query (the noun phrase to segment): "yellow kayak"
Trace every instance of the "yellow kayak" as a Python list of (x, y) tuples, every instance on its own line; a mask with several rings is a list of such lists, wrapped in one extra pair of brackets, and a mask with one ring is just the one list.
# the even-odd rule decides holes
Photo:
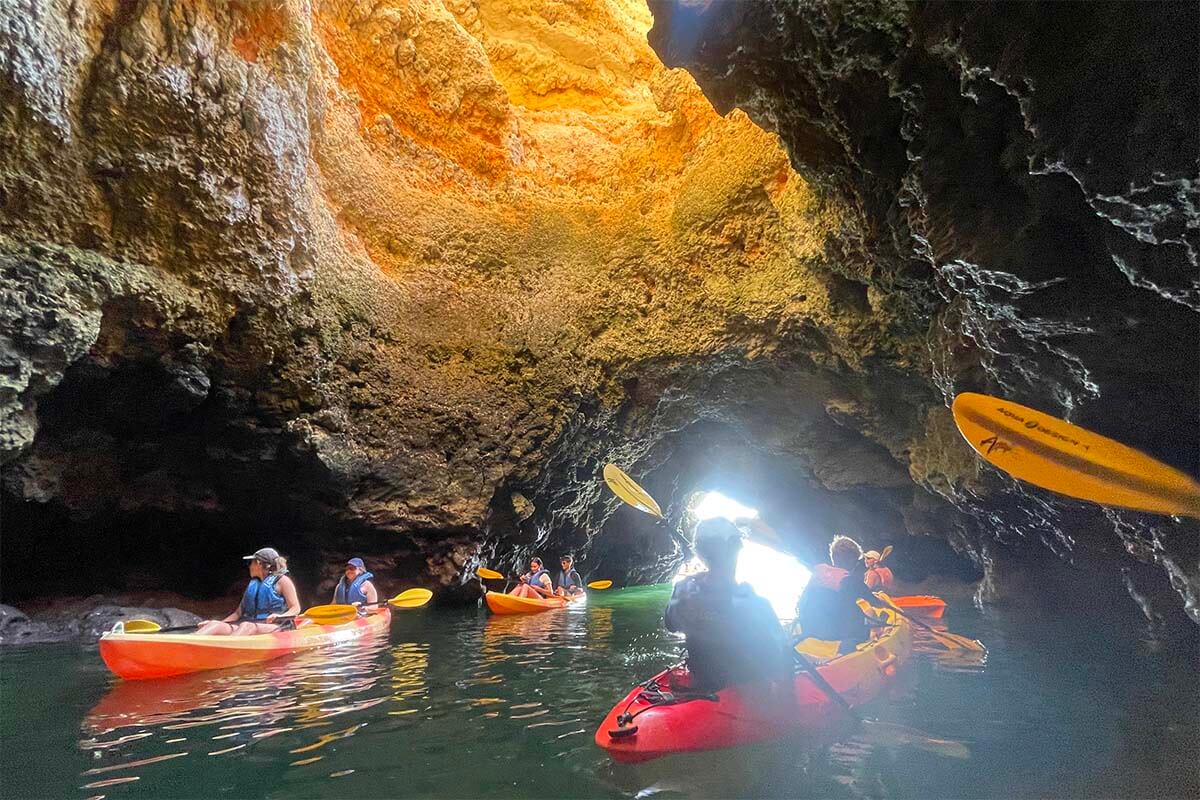
[(496, 614), (522, 614), (537, 613), (560, 608), (586, 601), (586, 593), (573, 596), (569, 598), (556, 597), (538, 598), (526, 598), (503, 593), (488, 591), (485, 595), (485, 600), (490, 610)]

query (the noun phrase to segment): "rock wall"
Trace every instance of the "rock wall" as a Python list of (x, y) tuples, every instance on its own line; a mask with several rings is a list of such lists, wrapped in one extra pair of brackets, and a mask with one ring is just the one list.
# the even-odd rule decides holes
[[(1135, 132), (1175, 121), (1163, 102), (1186, 99), (1188, 70), (1169, 54), (1155, 92), (1129, 92), (1114, 141), (1136, 149), (1122, 156), (1072, 137), (1107, 95), (1071, 89), (1105, 48), (1086, 49), (1060, 72), (1046, 59), (1052, 15), (1080, 14), (1107, 45), (1147, 50), (1131, 74), (1145, 77), (1157, 63), (1134, 27), (1119, 31), (1089, 11), (1023, 11), (1019, 21), (998, 23), (984, 10), (871, 5), (796, 10), (767, 4), (654, 5), (655, 18), (635, 1), (422, 0), (332, 1), (21, 0), (0, 5), (0, 452), (3, 469), (5, 597), (37, 594), (36, 570), (50, 557), (89, 564), (66, 579), (82, 594), (109, 587), (220, 594), (241, 577), (240, 556), (269, 541), (290, 553), (303, 590), (325, 592), (341, 557), (361, 552), (385, 581), (459, 587), (478, 563), (509, 569), (529, 553), (571, 548), (605, 578), (658, 579), (680, 556), (669, 534), (616, 509), (596, 478), (609, 459), (642, 476), (678, 520), (693, 489), (723, 485), (755, 502), (806, 549), (838, 529), (859, 531), (869, 544), (913, 534), (947, 542), (996, 574), (1002, 538), (1043, 539), (1060, 553), (1076, 552), (1080, 510), (1037, 495), (1003, 499), (1004, 482), (980, 469), (947, 420), (944, 401), (954, 389), (987, 388), (1057, 410), (1187, 466), (1195, 460), (1195, 293), (1195, 184), (1188, 170), (1189, 131), (1176, 123), (1170, 141)], [(1162, 563), (1189, 602), (1197, 599), (1196, 561), (1160, 521), (1113, 515), (1095, 548), (1125, 543), (1136, 559)], [(1051, 93), (1046, 102), (1015, 77), (1028, 73)], [(1109, 82), (1126, 80), (1122, 59), (1111, 57)], [(1006, 51), (1007, 33), (1020, 29), (1026, 48)], [(1149, 401), (1162, 413), (1126, 417)]]
[[(1200, 472), (1200, 116), (1200, 12), (1194, 3), (995, 4), (870, 2), (796, 3), (716, 3), (651, 0), (656, 22), (649, 39), (666, 65), (687, 67), (719, 111), (741, 110), (781, 137), (798, 172), (847, 207), (853, 245), (840, 265), (875, 294), (904, 294), (913, 319), (928, 322), (927, 358), (913, 366), (945, 397), (967, 389), (1004, 395), (1116, 437), (1195, 474)], [(991, 573), (998, 542), (1040, 541), (1068, 560), (1126, 554), (1161, 565), (1194, 619), (1200, 621), (1200, 568), (1194, 523), (1096, 511), (1018, 487), (963, 458), (943, 409), (937, 408), (908, 458), (913, 477), (984, 522), (974, 553)]]
[[(835, 259), (844, 210), (794, 173), (777, 141), (740, 114), (719, 117), (684, 72), (663, 68), (644, 41), (651, 16), (635, 3), (406, 2), (120, 3), (29, 0), (0, 10), (0, 284), (5, 292), (0, 397), (9, 575), (48, 557), (47, 538), (96, 569), (78, 583), (179, 584), (218, 592), (241, 574), (237, 556), (268, 538), (298, 558), (297, 572), (319, 573), (352, 550), (363, 550), (393, 576), (451, 585), (477, 557), (517, 560), (519, 548), (597, 529), (613, 508), (594, 480), (604, 460), (647, 456), (700, 416), (726, 413), (704, 383), (750, 369), (783, 376), (798, 358), (807, 374), (844, 373), (865, 386), (868, 359), (920, 347), (841, 276)], [(667, 428), (656, 420), (682, 393), (698, 394)], [(537, 511), (520, 524), (509, 500), (515, 491), (529, 497)], [(862, 438), (817, 420), (844, 440)]]

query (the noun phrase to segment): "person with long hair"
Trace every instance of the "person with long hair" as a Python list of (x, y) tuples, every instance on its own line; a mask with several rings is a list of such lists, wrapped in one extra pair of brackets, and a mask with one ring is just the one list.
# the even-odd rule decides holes
[(536, 556), (530, 559), (530, 571), (519, 578), (519, 583), (508, 593), (514, 596), (533, 598), (549, 597), (554, 595), (554, 587), (549, 571), (544, 568), (542, 560)]
[(295, 585), (288, 573), (286, 560), (273, 548), (265, 547), (244, 558), (248, 563), (250, 580), (237, 609), (222, 620), (209, 620), (202, 623), (198, 629), (197, 634), (218, 635), (248, 635), (276, 632), (283, 626), (275, 621), (279, 617), (293, 617), (301, 612), (300, 603)]

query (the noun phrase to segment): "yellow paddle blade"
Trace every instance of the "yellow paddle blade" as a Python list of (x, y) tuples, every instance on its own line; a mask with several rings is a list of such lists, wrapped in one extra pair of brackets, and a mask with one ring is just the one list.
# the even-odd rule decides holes
[(357, 616), (358, 610), (355, 606), (347, 604), (329, 604), (313, 607), (303, 612), (299, 616), (323, 622), (327, 618), (333, 618), (349, 616), (352, 617)]
[(1012, 476), (1063, 495), (1107, 505), (1174, 515), (1200, 516), (1200, 484), (1186, 474), (1121, 443), (1022, 405), (981, 394), (961, 393), (953, 401), (952, 411), (961, 434), (984, 459)]
[(141, 619), (126, 620), (123, 627), (124, 633), (148, 633), (155, 632), (162, 629), (160, 625), (150, 620)]
[(609, 580), (598, 580), (587, 584), (587, 588), (597, 590), (604, 590), (609, 588), (613, 585), (613, 581)]
[(503, 580), (504, 578), (503, 574), (486, 568), (478, 568), (475, 573), (479, 578), (484, 579)]
[(879, 559), (879, 563), (883, 562), (893, 550), (893, 546), (888, 544), (883, 550), (881, 554)]
[(929, 632), (936, 641), (950, 649), (963, 649), (978, 652), (986, 652), (986, 648), (979, 641), (969, 639), (963, 636), (947, 632), (935, 631), (929, 628)]
[(659, 506), (653, 498), (625, 473), (613, 464), (609, 463), (603, 468), (603, 477), (610, 490), (622, 501), (635, 508), (658, 518), (662, 519), (663, 515)]
[(958, 741), (933, 737), (919, 730), (905, 726), (872, 719), (864, 719), (862, 730), (868, 741), (894, 748), (906, 746), (915, 747), (941, 756), (962, 759), (969, 758), (970, 752), (966, 745)]
[(423, 606), (429, 602), (433, 596), (432, 591), (422, 588), (412, 588), (401, 593), (387, 601), (389, 605), (399, 608), (415, 608)]

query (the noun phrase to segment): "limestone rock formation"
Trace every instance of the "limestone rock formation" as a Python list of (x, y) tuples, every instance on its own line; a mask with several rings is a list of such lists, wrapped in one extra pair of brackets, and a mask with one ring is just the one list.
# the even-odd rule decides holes
[[(1122, 4), (802, 3), (713, 3), (655, 0), (651, 43), (667, 65), (687, 67), (719, 111), (742, 110), (783, 139), (795, 169), (846, 205), (856, 247), (848, 251), (850, 266), (871, 293), (894, 295), (901, 288), (916, 319), (928, 320), (928, 361), (916, 367), (947, 399), (960, 390), (980, 390), (1012, 397), (1126, 441), (1196, 474), (1200, 469), (1200, 172), (1200, 63), (1197, 58), (1200, 12), (1191, 3)], [(1040, 539), (1065, 557), (1122, 549), (1163, 566), (1194, 619), (1200, 620), (1200, 592), (1195, 525), (1123, 513), (1104, 516), (985, 474), (977, 481), (940, 409), (934, 411), (908, 461), (914, 479), (967, 507), (1001, 540)], [(988, 565), (995, 542), (984, 535), (977, 555)]]
[[(782, 341), (802, 342), (811, 369), (864, 373), (864, 358), (895, 345), (887, 327), (838, 276), (830, 255), (842, 213), (791, 170), (777, 141), (740, 114), (718, 117), (685, 73), (662, 68), (644, 40), (650, 14), (633, 2), (548, 6), (538, 3), (73, 3), (36, 0), (3, 10), (0, 140), (6, 371), (2, 389), (5, 509), (15, 543), (5, 558), (32, 565), (42, 535), (57, 530), (75, 556), (98, 559), (97, 581), (196, 582), (194, 563), (243, 553), (265, 536), (297, 555), (310, 574), (331, 557), (362, 549), (401, 576), (442, 583), (456, 580), (484, 542), (490, 556), (583, 522), (601, 522), (613, 506), (592, 481), (618, 445), (631, 459), (663, 443), (650, 416), (677, 371), (696, 382), (742, 365), (771, 365)], [(507, 498), (521, 489), (539, 514), (521, 525)], [(846, 464), (829, 469), (833, 484), (856, 481)], [(644, 420), (623, 430), (618, 418), (632, 410)], [(232, 561), (220, 580), (235, 581), (241, 565)]]
[[(575, 549), (586, 569), (637, 579), (660, 578), (680, 556), (670, 535), (616, 509), (597, 479), (609, 459), (635, 470), (678, 519), (692, 490), (722, 483), (789, 525), (799, 549), (815, 549), (832, 528), (853, 527), (869, 540), (915, 534), (911, 551), (944, 539), (982, 565), (996, 564), (997, 528), (1068, 551), (1076, 544), (1061, 506), (1039, 495), (1004, 502), (946, 421), (945, 400), (957, 388), (992, 388), (1076, 417), (1187, 466), (1197, 429), (1183, 396), (1195, 390), (1195, 287), (1179, 264), (1195, 266), (1195, 185), (1186, 169), (1190, 137), (1163, 105), (1186, 97), (1186, 69), (1164, 52), (1156, 89), (1119, 108), (1125, 128), (1099, 136), (1102, 92), (1072, 93), (1100, 45), (1059, 70), (1045, 60), (1055, 13), (1033, 11), (997, 30), (999, 13), (885, 4), (794, 11), (768, 3), (655, 5), (656, 20), (636, 0), (388, 0), (384, 2), (21, 0), (0, 5), (0, 421), (7, 597), (37, 593), (36, 568), (51, 552), (91, 566), (64, 576), (64, 590), (163, 588), (219, 595), (242, 578), (240, 556), (267, 542), (289, 552), (303, 591), (323, 594), (345, 555), (362, 553), (382, 580), (458, 586), (478, 563), (512, 565), (532, 550)], [(1136, 559), (1160, 561), (1186, 598), (1197, 597), (1195, 561), (1157, 521), (1111, 516)], [(1111, 48), (1144, 48), (1145, 59), (1105, 80), (1145, 79), (1157, 66), (1138, 33), (1077, 11)], [(1167, 447), (1152, 447), (1171, 414), (1179, 426)], [(1003, 516), (1000, 524), (978, 524), (974, 507)], [(1125, 418), (1149, 399), (1162, 413)], [(1004, 46), (1024, 21), (1023, 49)], [(1139, 125), (1172, 131), (1167, 142)]]

